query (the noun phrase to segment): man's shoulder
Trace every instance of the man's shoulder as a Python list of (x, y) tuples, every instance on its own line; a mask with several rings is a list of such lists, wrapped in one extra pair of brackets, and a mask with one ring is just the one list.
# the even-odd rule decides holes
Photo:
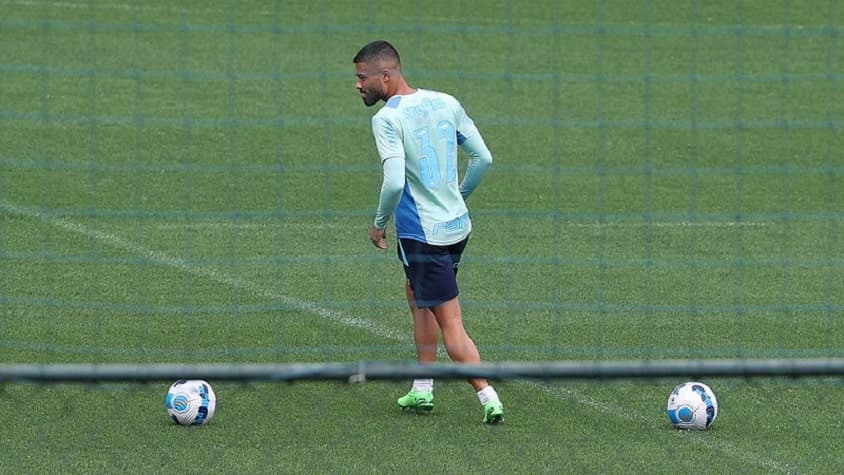
[(428, 99), (433, 98), (439, 99), (445, 101), (449, 103), (459, 103), (459, 101), (452, 95), (446, 92), (434, 90), (424, 89), (419, 89), (419, 91), (423, 93), (423, 97)]
[(380, 123), (384, 121), (390, 121), (397, 116), (397, 109), (383, 106), (372, 116), (372, 120), (373, 124)]
[(462, 107), (457, 99), (453, 96), (444, 92), (426, 89), (417, 89), (416, 93), (406, 96), (397, 95), (388, 99), (372, 118), (373, 126), (387, 126), (385, 122), (389, 124), (398, 124), (404, 121), (426, 116), (429, 112), (438, 110), (447, 111), (452, 111)]
[(460, 103), (454, 96), (448, 93), (431, 89), (417, 88), (416, 92), (410, 95), (396, 95), (388, 99), (376, 115), (381, 114), (388, 115), (405, 108), (417, 106), (421, 103), (427, 101), (436, 100), (443, 101), (450, 104)]

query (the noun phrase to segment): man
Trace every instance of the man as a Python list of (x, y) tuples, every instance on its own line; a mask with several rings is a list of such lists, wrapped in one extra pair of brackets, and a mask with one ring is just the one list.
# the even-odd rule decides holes
[[(386, 225), (391, 216), (395, 215), (398, 253), (406, 274), (406, 296), (412, 315), (417, 358), (421, 364), (436, 361), (440, 332), (449, 357), (456, 362), (474, 364), (481, 362), (479, 352), (464, 328), (456, 278), (458, 264), (471, 232), (471, 223), (464, 200), (475, 190), (492, 162), (492, 156), (475, 125), (455, 98), (443, 93), (410, 87), (403, 77), (399, 53), (387, 41), (374, 41), (364, 46), (353, 59), (356, 69), (356, 86), (365, 105), (371, 106), (383, 100), (386, 104), (372, 118), (372, 130), (382, 165), (383, 179), (377, 211), (369, 233), (372, 243), (379, 249), (386, 249)], [(485, 411), (482, 422), (493, 424), (503, 421), (503, 407), (495, 390), (485, 379), (469, 379)], [(401, 409), (425, 412), (433, 409), (433, 379), (416, 379), (409, 393), (397, 400)], [(457, 153), (458, 144), (471, 156), (464, 177), (458, 184)]]

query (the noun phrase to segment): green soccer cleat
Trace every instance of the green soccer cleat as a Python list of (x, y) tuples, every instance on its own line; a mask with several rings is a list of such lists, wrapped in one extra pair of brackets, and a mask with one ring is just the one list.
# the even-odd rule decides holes
[(433, 402), (434, 400), (433, 393), (429, 391), (418, 391), (412, 390), (404, 396), (398, 399), (397, 402), (403, 411), (413, 411), (417, 413), (429, 413), (433, 408)]
[(503, 407), (502, 403), (498, 400), (490, 401), (484, 405), (484, 416), (483, 423), (488, 424), (497, 424), (503, 421), (504, 414)]

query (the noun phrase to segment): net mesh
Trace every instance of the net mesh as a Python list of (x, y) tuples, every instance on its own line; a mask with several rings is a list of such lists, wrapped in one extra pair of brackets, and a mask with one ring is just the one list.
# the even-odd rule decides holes
[[(805, 2), (596, 1), (398, 2), (386, 9), (380, 2), (132, 2), (0, 0), (0, 341), (4, 378), (47, 381), (80, 371), (102, 381), (102, 368), (126, 370), (119, 379), (146, 380), (157, 371), (207, 363), (244, 379), (279, 379), (276, 366), (256, 377), (250, 364), (291, 365), (326, 363), (324, 371), (358, 361), (393, 361), (396, 379), (414, 375), (412, 334), (393, 240), (386, 254), (372, 249), (367, 238), (381, 178), (367, 110), (354, 90), (353, 55), (363, 43), (384, 37), (398, 47), (410, 85), (453, 93), (476, 121), (495, 158), (490, 173), (469, 202), (475, 229), (459, 273), (465, 323), (487, 362), (515, 362), (497, 376), (547, 376), (639, 362), (635, 375), (658, 377), (660, 365), (686, 360), (689, 376), (767, 367), (766, 375), (783, 375), (782, 367), (811, 368), (806, 374), (839, 374), (844, 346), (842, 255), (844, 106), (841, 4), (837, 0)], [(67, 449), (40, 424), (26, 434), (23, 408), (31, 398), (46, 418), (94, 421), (84, 405), (107, 406), (124, 397), (144, 405), (146, 386), (93, 391), (24, 386), (7, 389), (0, 410), (15, 421), (22, 451), (46, 440), (56, 452), (85, 454), (16, 462), (21, 471), (97, 470), (162, 458), (141, 448), (112, 460), (91, 448), (110, 443), (92, 432)], [(600, 426), (604, 440), (629, 440), (611, 447), (576, 430), (595, 454), (615, 452), (617, 461), (671, 450), (671, 439), (645, 448), (598, 422), (608, 418), (654, 431), (650, 408), (623, 395), (632, 390), (664, 405), (665, 387), (627, 381), (614, 386), (535, 383), (503, 386), (524, 408), (536, 398), (579, 407), (594, 424), (538, 416), (529, 430), (537, 435)], [(814, 426), (841, 427), (819, 415), (796, 410), (785, 417), (790, 432), (769, 428), (725, 442), (694, 438), (706, 453), (721, 453), (714, 470), (824, 471), (837, 463), (837, 450), (812, 432)], [(783, 382), (747, 383), (731, 402), (753, 414), (758, 400), (772, 399), (778, 407), (824, 407), (841, 394), (839, 382), (813, 379), (792, 387)], [(658, 470), (655, 465), (618, 465), (594, 455), (562, 462), (537, 455), (546, 470), (575, 471)], [(245, 459), (220, 454), (210, 465), (223, 470), (280, 460), (256, 442)], [(226, 400), (244, 411), (271, 391), (225, 391), (217, 418), (227, 421)], [(366, 469), (354, 460), (378, 458), (359, 447), (336, 452), (350, 472)], [(306, 414), (315, 397), (335, 408), (331, 397), (293, 389), (286, 395)], [(484, 466), (487, 439), (466, 441), (459, 455)], [(304, 422), (270, 429), (319, 446)], [(330, 459), (317, 461), (290, 447), (313, 465), (287, 461), (289, 470), (335, 469)], [(347, 390), (364, 401), (384, 401), (383, 387)], [(389, 433), (405, 436), (403, 422), (387, 421)], [(464, 369), (445, 366), (440, 376), (462, 376)], [(331, 444), (333, 426), (323, 421), (320, 430)], [(777, 439), (795, 433), (805, 448)], [(246, 441), (253, 428), (244, 425), (233, 431)], [(178, 435), (138, 434), (175, 442)], [(442, 473), (460, 469), (438, 461)]]

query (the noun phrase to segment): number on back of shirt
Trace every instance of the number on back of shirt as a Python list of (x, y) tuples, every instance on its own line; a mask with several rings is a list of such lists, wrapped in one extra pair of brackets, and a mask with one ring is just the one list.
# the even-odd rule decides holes
[[(419, 175), (424, 186), (431, 188), (440, 185), (444, 173), (446, 182), (452, 182), (457, 180), (456, 147), (456, 131), (454, 125), (446, 120), (442, 120), (437, 124), (433, 137), (429, 128), (416, 129), (415, 134), (421, 145), (421, 153), (418, 159)], [(445, 157), (441, 157), (437, 151), (438, 145), (445, 148)], [(441, 160), (445, 159), (445, 168), (443, 170)]]

